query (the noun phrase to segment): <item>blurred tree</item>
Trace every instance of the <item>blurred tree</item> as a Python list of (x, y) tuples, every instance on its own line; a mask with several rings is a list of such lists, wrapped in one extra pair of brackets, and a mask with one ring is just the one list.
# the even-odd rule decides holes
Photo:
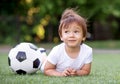
[[(39, 7), (38, 9), (37, 7), (39, 0), (34, 0), (36, 2), (33, 2), (33, 0), (2, 0), (0, 2), (0, 17), (1, 25), (0, 23), (1, 30), (0, 32), (1, 36), (0, 41), (3, 42), (18, 42), (16, 43), (23, 41), (28, 40), (26, 41), (31, 41), (32, 36), (31, 38), (31, 36), (32, 32), (30, 28), (33, 28), (33, 25), (37, 24), (37, 22), (34, 22), (34, 20), (33, 15), (39, 11)], [(6, 39), (3, 40), (2, 36), (3, 37), (6, 36)], [(10, 32), (15, 32), (13, 33)], [(29, 36), (29, 40), (28, 38)], [(11, 41), (10, 39), (11, 37)], [(15, 40), (12, 40), (13, 39)]]
[[(18, 40), (18, 42), (25, 41), (41, 42), (41, 40), (52, 42), (53, 40), (56, 42), (58, 42), (58, 33), (56, 32), (58, 29), (59, 21), (61, 17), (62, 12), (67, 8), (78, 8), (79, 10), (80, 15), (88, 19), (88, 30), (92, 35), (94, 40), (95, 39), (99, 40), (106, 39), (120, 39), (120, 23), (119, 25), (120, 19), (120, 1), (118, 0), (110, 1), (112, 0), (103, 0), (99, 1), (93, 0), (67, 0), (67, 2), (64, 0), (53, 0), (55, 1), (47, 0), (1, 0), (0, 3), (0, 22), (1, 20), (0, 27), (0, 42), (11, 42), (15, 41), (11, 39), (14, 39)], [(13, 32), (15, 33), (10, 33)]]
[[(89, 21), (93, 21), (89, 23), (93, 24), (92, 25), (92, 27), (91, 31), (92, 29), (92, 34), (94, 35), (94, 39), (99, 39), (97, 40), (104, 39), (114, 39), (114, 37), (117, 32), (114, 31), (118, 31), (120, 28), (119, 26), (118, 28), (118, 24), (115, 18), (120, 18), (120, 4), (119, 0), (109, 1), (111, 0), (102, 0), (99, 2), (100, 1), (91, 0), (93, 1), (89, 1), (87, 2), (88, 6), (87, 5), (85, 10), (88, 10), (85, 12), (89, 12), (87, 13), (86, 13), (89, 19)], [(120, 36), (119, 37), (120, 39)]]

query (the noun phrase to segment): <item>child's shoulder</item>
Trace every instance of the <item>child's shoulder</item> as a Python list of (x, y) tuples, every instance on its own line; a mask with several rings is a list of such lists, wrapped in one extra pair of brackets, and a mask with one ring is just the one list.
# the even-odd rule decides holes
[(83, 43), (81, 46), (83, 49), (92, 51), (92, 47), (88, 46), (88, 45)]
[(64, 49), (64, 45), (66, 45), (64, 43), (60, 43), (60, 44), (53, 47), (54, 50), (59, 50)]

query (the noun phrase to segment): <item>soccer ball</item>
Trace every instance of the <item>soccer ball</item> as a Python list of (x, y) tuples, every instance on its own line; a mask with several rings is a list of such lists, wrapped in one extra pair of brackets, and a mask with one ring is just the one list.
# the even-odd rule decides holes
[(8, 63), (13, 72), (17, 73), (18, 74), (29, 74), (37, 72), (40, 68), (43, 61), (43, 55), (40, 51), (39, 53), (38, 50), (39, 48), (35, 46), (35, 45), (31, 43), (24, 42), (19, 44), (18, 45), (11, 49), (8, 55)]

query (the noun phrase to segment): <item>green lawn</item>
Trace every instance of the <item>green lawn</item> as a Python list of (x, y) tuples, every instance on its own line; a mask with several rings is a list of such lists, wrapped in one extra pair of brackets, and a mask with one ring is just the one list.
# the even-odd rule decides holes
[(94, 53), (92, 66), (92, 70), (90, 75), (89, 76), (77, 77), (52, 77), (44, 76), (39, 70), (36, 74), (30, 75), (20, 75), (14, 74), (11, 70), (8, 65), (7, 56), (8, 55), (3, 53), (1, 54), (0, 52), (0, 84), (120, 84), (120, 55), (118, 54), (98, 54)]
[(93, 48), (106, 49), (120, 49), (120, 40), (106, 40), (108, 41), (105, 40), (103, 41), (86, 41), (85, 43), (92, 47)]
[[(99, 49), (97, 48), (102, 49), (120, 49), (120, 40), (106, 40), (108, 41), (105, 40), (103, 41), (85, 41), (86, 45), (87, 44), (93, 48), (96, 48)], [(58, 44), (60, 43), (54, 44), (56, 43), (40, 43), (36, 45), (39, 47), (43, 47), (43, 48), (47, 49), (50, 48), (48, 49), (54, 48), (52, 47)]]

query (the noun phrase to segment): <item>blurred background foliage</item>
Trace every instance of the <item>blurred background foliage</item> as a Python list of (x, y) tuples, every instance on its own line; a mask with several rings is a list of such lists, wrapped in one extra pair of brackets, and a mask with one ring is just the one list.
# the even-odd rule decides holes
[(52, 42), (56, 43), (60, 41), (59, 39), (58, 32), (59, 21), (61, 17), (62, 12), (67, 8), (76, 8), (78, 9), (81, 16), (85, 17), (88, 21), (88, 40), (119, 40), (120, 38), (120, 1), (118, 0), (112, 0), (114, 1), (108, 0), (65, 0), (39, 0), (0, 0), (0, 41), (1, 45), (2, 43), (6, 44), (17, 43), (24, 41), (32, 42), (36, 43), (45, 42)]

